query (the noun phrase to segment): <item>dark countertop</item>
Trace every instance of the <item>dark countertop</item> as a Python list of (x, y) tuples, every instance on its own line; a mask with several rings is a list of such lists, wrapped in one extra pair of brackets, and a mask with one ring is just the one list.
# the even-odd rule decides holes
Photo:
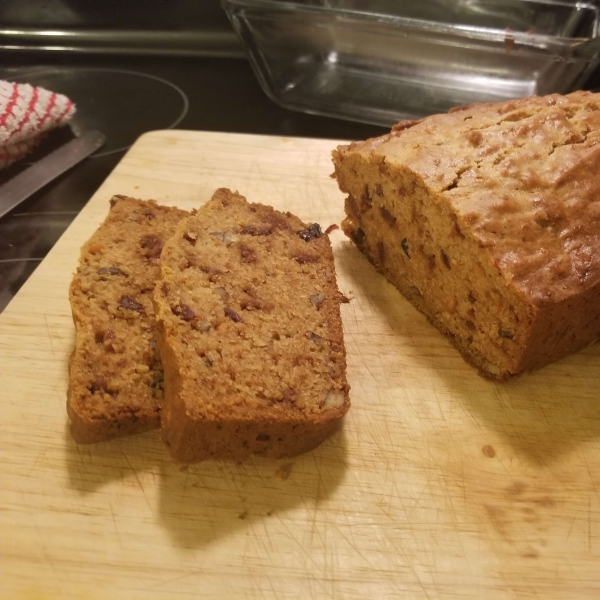
[[(185, 94), (189, 103), (188, 111), (175, 128), (182, 129), (345, 139), (360, 139), (382, 134), (385, 130), (378, 127), (290, 111), (275, 105), (262, 91), (247, 61), (243, 58), (204, 57), (106, 56), (21, 52), (1, 53), (0, 79), (25, 81), (40, 85), (48, 79), (46, 73), (101, 69), (133, 72), (167, 80)], [(0, 220), (0, 312), (4, 308), (31, 274), (96, 190), (124, 155), (125, 149), (106, 154), (87, 159), (46, 186), (9, 214)], [(132, 143), (143, 131), (163, 128), (170, 123), (168, 114), (154, 122), (150, 116), (146, 127), (143, 120), (135, 124), (132, 140), (123, 133), (129, 122), (139, 115), (109, 114), (105, 115), (106, 122), (91, 123), (108, 134), (107, 149), (112, 150), (124, 143)], [(63, 142), (65, 132), (51, 135), (29, 162)], [(0, 174), (0, 183), (24, 167), (15, 166)], [(73, 92), (70, 97), (81, 107), (91, 100), (76, 97)], [(106, 91), (99, 87), (92, 95), (99, 102)], [(120, 120), (124, 127), (115, 129), (115, 123)], [(114, 142), (123, 134), (125, 138)], [(164, 106), (157, 100), (157, 106)]]

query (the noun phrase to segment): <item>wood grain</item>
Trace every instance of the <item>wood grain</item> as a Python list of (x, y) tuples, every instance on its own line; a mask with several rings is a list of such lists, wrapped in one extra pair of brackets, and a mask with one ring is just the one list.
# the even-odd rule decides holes
[(68, 359), (74, 340), (67, 291), (81, 245), (106, 215), (111, 194), (124, 193), (190, 209), (205, 202), (217, 187), (224, 186), (326, 226), (342, 219), (343, 197), (330, 177), (332, 141), (162, 130), (143, 136), (102, 186), (0, 318), (1, 459), (0, 464), (1, 597), (13, 599), (282, 598), (585, 598), (600, 597), (600, 344), (506, 385), (482, 380), (432, 327), (376, 272), (338, 230), (332, 233), (340, 289), (353, 300), (342, 307), (353, 405), (342, 429), (315, 451), (290, 461), (255, 460), (243, 465), (208, 462), (181, 471), (170, 464), (156, 432), (80, 448), (68, 436), (65, 402)]

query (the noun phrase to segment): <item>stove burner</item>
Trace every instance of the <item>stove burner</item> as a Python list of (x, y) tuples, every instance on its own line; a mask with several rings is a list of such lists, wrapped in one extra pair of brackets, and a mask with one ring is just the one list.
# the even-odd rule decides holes
[(28, 83), (67, 95), (77, 105), (77, 110), (71, 122), (71, 128), (76, 135), (86, 130), (97, 129), (105, 134), (107, 141), (101, 152), (94, 154), (91, 159), (128, 150), (139, 136), (148, 131), (160, 129), (172, 129), (180, 123), (188, 112), (189, 104), (186, 94), (178, 87), (165, 79), (139, 72), (113, 69), (64, 68), (37, 69), (19, 69), (18, 74), (11, 76), (11, 80)]

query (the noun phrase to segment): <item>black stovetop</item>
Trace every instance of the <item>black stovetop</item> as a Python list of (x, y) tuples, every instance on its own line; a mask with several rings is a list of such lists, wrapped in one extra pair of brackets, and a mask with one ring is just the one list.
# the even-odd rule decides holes
[[(168, 128), (342, 139), (362, 139), (383, 134), (384, 128), (285, 110), (274, 104), (262, 91), (238, 42), (216, 0), (179, 0), (178, 10), (165, 11), (162, 2), (145, 0), (143, 13), (139, 13), (137, 3), (130, 4), (107, 0), (109, 4), (127, 10), (105, 12), (95, 0), (82, 0), (76, 4), (61, 0), (5, 0), (0, 6), (0, 79), (26, 82), (66, 94), (77, 104), (77, 112), (69, 129), (53, 132), (33, 154), (20, 164), (0, 172), (0, 184), (70, 137), (85, 129), (100, 129), (107, 137), (106, 145), (95, 154), (55, 180), (0, 220), (0, 312), (2, 311), (139, 135), (147, 131)], [(62, 47), (65, 32), (76, 35), (80, 45), (75, 48)], [(588, 80), (587, 89), (600, 88), (600, 68)], [(163, 26), (167, 30), (178, 31), (176, 36), (150, 36)], [(86, 31), (84, 24), (100, 27)], [(172, 48), (173, 40), (179, 40), (177, 49)], [(186, 31), (190, 23), (198, 29)], [(163, 46), (152, 47), (156, 40)]]
[(95, 128), (107, 135), (106, 145), (95, 154), (58, 178), (0, 220), (0, 312), (6, 306), (138, 136), (147, 131), (167, 128), (346, 139), (359, 139), (382, 134), (384, 130), (379, 127), (294, 112), (279, 107), (267, 98), (260, 88), (246, 60), (242, 58), (188, 57), (50, 55), (46, 53), (11, 53), (1, 56), (0, 79), (22, 81), (67, 94), (77, 105), (78, 109), (70, 129), (53, 133), (24, 164), (16, 165), (0, 174), (0, 183), (81, 130)]

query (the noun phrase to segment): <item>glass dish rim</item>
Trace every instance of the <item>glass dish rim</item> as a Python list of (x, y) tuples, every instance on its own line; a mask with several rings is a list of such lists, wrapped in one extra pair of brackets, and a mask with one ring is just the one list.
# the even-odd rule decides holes
[[(432, 33), (463, 35), (466, 38), (500, 42), (504, 44), (507, 38), (524, 45), (547, 50), (549, 45), (561, 49), (568, 49), (577, 44), (592, 38), (559, 36), (516, 31), (496, 28), (467, 25), (439, 23), (434, 21), (357, 10), (341, 9), (334, 9), (318, 5), (308, 5), (292, 0), (220, 0), (224, 9), (235, 6), (250, 8), (260, 8), (289, 13), (301, 13), (309, 15), (319, 15), (331, 17), (344, 17), (369, 23), (376, 23), (400, 25)], [(559, 6), (572, 6), (576, 8), (590, 8), (594, 10), (597, 16), (594, 25), (594, 34), (598, 36), (598, 30), (600, 26), (600, 7), (592, 2), (581, 2), (571, 3), (560, 0), (518, 0), (522, 2), (531, 4), (535, 2)]]

